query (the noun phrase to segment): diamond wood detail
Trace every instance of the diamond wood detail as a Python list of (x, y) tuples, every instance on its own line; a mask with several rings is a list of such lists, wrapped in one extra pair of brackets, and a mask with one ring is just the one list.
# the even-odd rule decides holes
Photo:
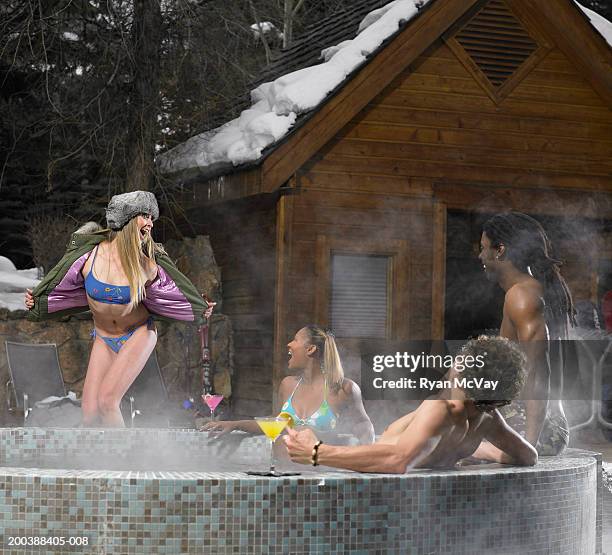
[(502, 100), (538, 62), (547, 51), (549, 47), (536, 31), (519, 19), (506, 2), (502, 0), (489, 0), (481, 3), (447, 35), (446, 41), (460, 60), (474, 76), (496, 103)]

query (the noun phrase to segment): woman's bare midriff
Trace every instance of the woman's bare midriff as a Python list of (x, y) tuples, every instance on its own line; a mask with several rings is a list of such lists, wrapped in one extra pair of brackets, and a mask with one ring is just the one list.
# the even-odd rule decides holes
[(134, 326), (138, 326), (146, 322), (150, 315), (149, 311), (141, 304), (126, 314), (127, 305), (118, 305), (98, 302), (88, 297), (89, 304), (92, 314), (95, 328), (100, 335), (111, 337), (117, 337), (126, 333), (128, 329)]

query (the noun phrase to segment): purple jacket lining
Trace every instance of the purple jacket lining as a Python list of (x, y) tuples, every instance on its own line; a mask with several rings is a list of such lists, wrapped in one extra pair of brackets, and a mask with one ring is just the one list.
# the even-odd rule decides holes
[[(162, 267), (158, 266), (158, 279), (146, 287), (146, 297), (143, 302), (148, 311), (155, 314), (177, 320), (194, 321), (192, 306), (173, 280)], [(60, 282), (48, 296), (48, 312), (52, 313), (78, 307), (88, 308), (88, 299), (84, 286), (84, 279), (81, 272), (86, 261), (91, 253), (91, 251), (76, 259)]]
[(142, 303), (151, 313), (176, 320), (193, 321), (194, 318), (192, 306), (173, 280), (162, 267), (158, 265), (158, 278), (146, 288), (146, 296)]

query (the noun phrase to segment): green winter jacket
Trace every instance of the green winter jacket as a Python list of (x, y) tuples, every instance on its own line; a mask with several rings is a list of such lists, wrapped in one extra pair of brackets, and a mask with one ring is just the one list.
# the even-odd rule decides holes
[[(58, 264), (49, 271), (33, 291), (35, 305), (27, 314), (28, 319), (34, 321), (59, 318), (64, 316), (89, 310), (88, 300), (81, 271), (93, 248), (106, 239), (106, 233), (97, 233), (84, 234), (73, 233), (66, 252)], [(143, 304), (153, 315), (165, 320), (191, 321), (199, 325), (203, 323), (203, 314), (208, 306), (193, 284), (185, 275), (181, 273), (167, 255), (156, 255), (155, 260), (158, 266), (158, 276), (152, 283), (146, 286), (146, 294)]]

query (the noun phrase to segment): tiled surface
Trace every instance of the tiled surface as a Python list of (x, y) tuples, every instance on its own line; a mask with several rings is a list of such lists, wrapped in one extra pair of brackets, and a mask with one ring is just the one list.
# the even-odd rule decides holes
[(606, 438), (600, 429), (592, 427), (588, 427), (577, 430), (572, 430), (570, 437), (570, 446), (585, 449), (591, 452), (601, 453), (603, 464), (603, 484), (602, 497), (602, 542), (603, 554), (612, 555), (612, 441)]
[(607, 555), (612, 555), (612, 491), (606, 490), (603, 494), (603, 509), (604, 527), (602, 533), (602, 539), (603, 553)]
[(250, 437), (240, 433), (234, 433), (226, 440), (210, 441), (207, 434), (191, 430), (141, 429), (75, 429), (9, 428), (0, 430), (0, 463), (6, 466), (31, 466), (38, 463), (46, 467), (65, 468), (99, 468), (117, 470), (217, 470), (225, 469), (229, 456), (234, 464), (251, 463), (261, 457), (267, 457), (269, 453), (269, 442), (264, 436)]
[[(597, 460), (575, 451), (564, 457), (543, 460), (534, 468), (512, 468), (490, 465), (447, 471), (419, 471), (400, 476), (331, 472), (310, 472), (306, 466), (302, 476), (278, 479), (254, 478), (233, 470), (226, 457), (226, 472), (135, 472), (0, 468), (0, 531), (5, 545), (3, 553), (208, 553), (346, 553), (457, 554), (496, 553), (592, 555), (596, 550)], [(186, 449), (200, 465), (216, 447), (207, 444), (196, 432), (167, 432), (151, 431), (147, 441), (154, 441), (161, 457), (163, 439), (175, 449), (179, 443), (191, 441)], [(8, 537), (77, 537), (87, 536), (88, 546), (16, 549), (6, 548)], [(251, 465), (265, 465), (266, 445), (250, 440), (241, 443), (234, 455), (239, 459), (251, 458)], [(81, 435), (75, 444), (69, 436), (77, 432), (66, 430), (66, 443), (96, 454), (109, 446), (97, 436)], [(46, 444), (22, 435), (20, 444), (42, 453), (51, 445), (61, 450), (61, 433), (46, 432)], [(140, 445), (140, 430), (113, 436), (115, 441)], [(130, 449), (114, 444), (115, 453), (130, 453)], [(7, 438), (5, 453), (17, 446)]]

